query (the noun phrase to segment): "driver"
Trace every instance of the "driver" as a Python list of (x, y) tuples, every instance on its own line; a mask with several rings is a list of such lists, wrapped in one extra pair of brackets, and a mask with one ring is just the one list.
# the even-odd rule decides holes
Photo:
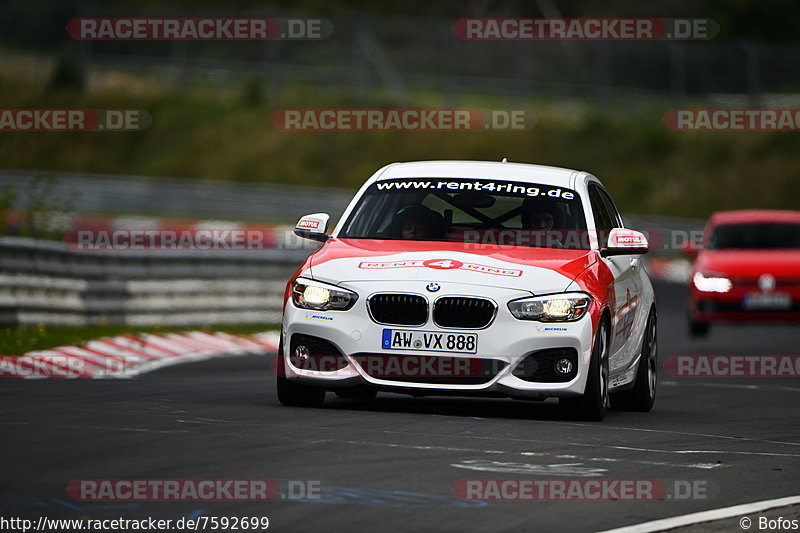
[(417, 219), (410, 219), (403, 222), (401, 229), (401, 238), (408, 240), (421, 240), (428, 236), (428, 229), (424, 221)]
[(424, 206), (418, 205), (411, 205), (403, 208), (398, 211), (394, 218), (394, 233), (397, 238), (408, 240), (422, 240), (439, 238), (442, 226), (442, 220), (441, 215)]
[(528, 198), (523, 201), (521, 215), (522, 227), (526, 229), (545, 231), (553, 229), (556, 225), (559, 215), (559, 211), (552, 201), (546, 199), (532, 198)]

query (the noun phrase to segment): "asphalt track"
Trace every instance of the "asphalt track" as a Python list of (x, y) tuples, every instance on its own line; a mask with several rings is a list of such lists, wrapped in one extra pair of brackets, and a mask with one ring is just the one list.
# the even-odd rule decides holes
[[(661, 374), (655, 409), (649, 413), (610, 411), (602, 423), (561, 420), (555, 404), (496, 399), (422, 398), (383, 394), (371, 403), (339, 399), (330, 394), (323, 409), (283, 408), (276, 399), (274, 381), (264, 357), (249, 356), (176, 366), (130, 380), (3, 380), (0, 384), (0, 440), (3, 459), (0, 510), (2, 517), (178, 518), (205, 516), (268, 516), (271, 531), (594, 531), (743, 503), (800, 494), (800, 381), (796, 378), (672, 378)], [(68, 498), (64, 489), (70, 480), (87, 478), (272, 479), (284, 486), (291, 480), (320, 481), (320, 499), (255, 502), (80, 502)], [(455, 481), (472, 478), (564, 479), (575, 477), (586, 479), (636, 479), (701, 482), (707, 498), (649, 501), (467, 502), (452, 497)], [(686, 336), (683, 317), (684, 287), (658, 283), (660, 357), (695, 354), (798, 355), (798, 326), (717, 327), (706, 341), (692, 341)]]

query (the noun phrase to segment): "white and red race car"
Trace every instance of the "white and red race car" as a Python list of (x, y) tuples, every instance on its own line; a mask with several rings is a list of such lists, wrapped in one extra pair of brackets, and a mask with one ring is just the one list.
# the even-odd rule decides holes
[(278, 399), (285, 405), (319, 406), (329, 390), (343, 397), (370, 399), (380, 390), (417, 395), (476, 395), (538, 400), (556, 396), (569, 415), (592, 420), (602, 419), (608, 407), (644, 411), (652, 409), (656, 388), (656, 309), (653, 288), (639, 257), (649, 249), (644, 234), (624, 228), (618, 210), (598, 179), (585, 172), (542, 166), (501, 162), (438, 161), (391, 164), (379, 170), (361, 187), (331, 234), (326, 233), (329, 217), (325, 212), (304, 216), (295, 227), (295, 234), (325, 243), (293, 274), (286, 287), (277, 378)]

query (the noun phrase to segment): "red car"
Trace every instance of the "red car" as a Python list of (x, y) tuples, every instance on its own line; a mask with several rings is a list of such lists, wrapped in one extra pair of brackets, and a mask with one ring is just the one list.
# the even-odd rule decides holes
[(695, 336), (707, 335), (712, 322), (800, 322), (800, 211), (743, 210), (714, 213), (706, 226), (702, 246), (691, 254), (695, 256), (691, 271), (688, 313), (690, 335)]

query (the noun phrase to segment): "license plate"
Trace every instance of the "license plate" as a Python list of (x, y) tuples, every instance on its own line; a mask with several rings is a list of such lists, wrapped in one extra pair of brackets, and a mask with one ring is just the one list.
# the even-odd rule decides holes
[(477, 350), (477, 334), (467, 333), (447, 333), (430, 331), (383, 329), (382, 348), (393, 350), (418, 350), (443, 352), (466, 353), (474, 354)]
[(790, 295), (786, 293), (753, 293), (745, 296), (743, 300), (743, 308), (747, 310), (786, 310), (791, 308), (792, 303)]

